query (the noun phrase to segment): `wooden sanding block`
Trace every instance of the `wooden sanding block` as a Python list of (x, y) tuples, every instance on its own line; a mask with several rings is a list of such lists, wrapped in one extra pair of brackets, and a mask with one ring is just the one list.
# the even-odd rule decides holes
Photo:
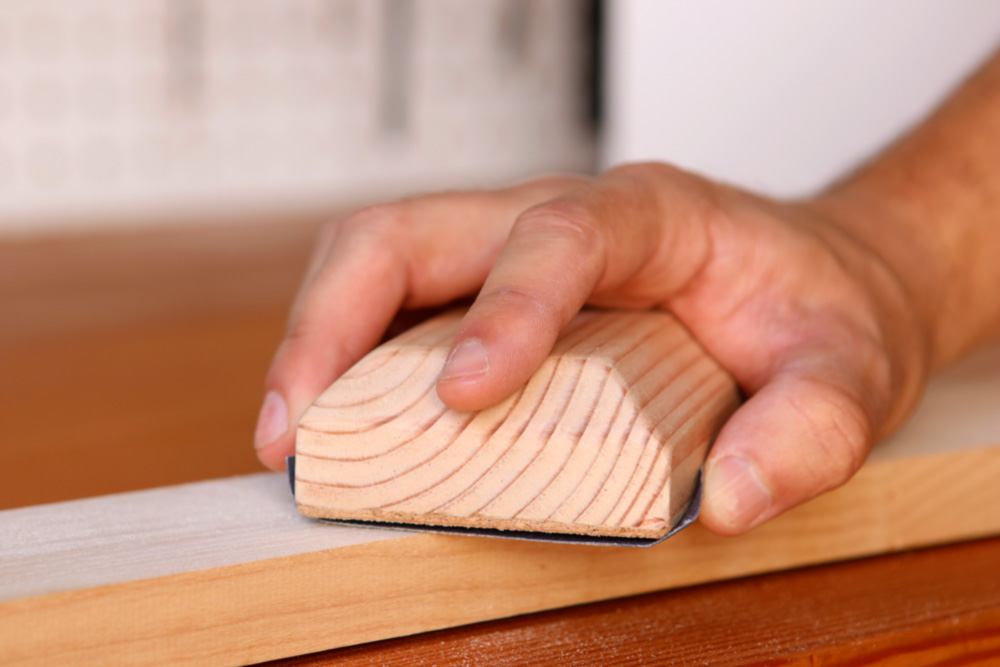
[(662, 311), (589, 311), (581, 312), (562, 333), (549, 357), (523, 388), (502, 403), (478, 412), (459, 412), (443, 405), (434, 387), (464, 312), (455, 311), (433, 318), (372, 351), (327, 389), (306, 412), (299, 423), (291, 475), (298, 509), (307, 516), (342, 521), (384, 523), (434, 529), (590, 542), (655, 543), (696, 516), (701, 467), (713, 438), (740, 401), (736, 382), (711, 358), (676, 319)]

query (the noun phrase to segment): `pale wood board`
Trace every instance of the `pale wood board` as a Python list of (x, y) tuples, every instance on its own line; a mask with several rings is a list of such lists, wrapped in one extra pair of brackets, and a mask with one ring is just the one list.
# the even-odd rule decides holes
[(1000, 390), (1000, 348), (991, 349), (936, 380), (912, 425), (886, 444), (849, 484), (738, 539), (719, 538), (696, 525), (656, 547), (645, 549), (581, 546), (347, 528), (315, 524), (297, 514), (282, 475), (264, 474), (0, 512), (0, 663), (26, 665), (71, 664), (242, 664), (607, 598), (1000, 533), (1000, 417), (996, 408)]
[(741, 399), (736, 383), (675, 318), (663, 311), (584, 310), (564, 329), (549, 356), (526, 384), (505, 401), (479, 412), (461, 412), (445, 407), (434, 387), (465, 312), (457, 309), (428, 320), (367, 354), (319, 397), (300, 420), (296, 440), (296, 502), (304, 515), (325, 518), (651, 540), (663, 538), (679, 521), (689, 505), (709, 445)]

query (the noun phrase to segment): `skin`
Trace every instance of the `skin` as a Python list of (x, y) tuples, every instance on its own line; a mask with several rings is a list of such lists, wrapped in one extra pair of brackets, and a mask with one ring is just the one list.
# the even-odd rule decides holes
[(370, 207), (326, 226), (292, 311), (288, 331), (273, 360), (256, 435), (257, 454), (266, 465), (279, 470), (294, 447), (294, 423), (315, 397), (377, 343), (399, 311), (444, 305), (458, 298), (475, 296), (436, 387), (443, 402), (459, 410), (477, 410), (502, 400), (524, 384), (550, 350), (560, 330), (584, 304), (626, 308), (662, 308), (673, 312), (736, 379), (749, 398), (723, 428), (707, 460), (702, 523), (719, 534), (738, 535), (850, 479), (876, 442), (897, 427), (916, 405), (929, 373), (1000, 333), (1000, 57), (997, 53), (931, 117), (861, 169), (814, 197), (787, 202), (765, 198), (659, 163), (627, 165), (595, 177), (547, 177), (498, 190), (438, 194)]

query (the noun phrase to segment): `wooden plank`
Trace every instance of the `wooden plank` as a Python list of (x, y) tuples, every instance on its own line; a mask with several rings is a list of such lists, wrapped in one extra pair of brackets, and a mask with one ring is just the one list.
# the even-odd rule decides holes
[(816, 666), (904, 665), (908, 667), (1000, 664), (1000, 581), (996, 575), (1000, 555), (1000, 538), (993, 539), (821, 566), (603, 602), (346, 648), (268, 663), (267, 667), (340, 667), (446, 665), (590, 666), (595, 665), (779, 665)]
[[(496, 539), (360, 530), (311, 523), (297, 513), (280, 475), (262, 475), (0, 512), (0, 541), (4, 546), (0, 570), (0, 664), (243, 664), (524, 613), (703, 582), (1000, 533), (1000, 417), (989, 400), (974, 402), (941, 417), (976, 437), (973, 447), (906, 429), (846, 486), (735, 540), (714, 536), (696, 525), (655, 548), (641, 549), (564, 545)], [(927, 412), (974, 387), (975, 396), (1000, 396), (1000, 349), (994, 348), (937, 380), (921, 411)]]
[(690, 503), (709, 444), (741, 400), (735, 382), (675, 318), (663, 311), (583, 311), (565, 328), (547, 359), (522, 389), (496, 406), (474, 413), (451, 410), (440, 401), (434, 387), (465, 311), (454, 310), (423, 323), (369, 353), (319, 397), (299, 422), (296, 440), (296, 500), (300, 511), (310, 517), (650, 540), (661, 539), (679, 523)]

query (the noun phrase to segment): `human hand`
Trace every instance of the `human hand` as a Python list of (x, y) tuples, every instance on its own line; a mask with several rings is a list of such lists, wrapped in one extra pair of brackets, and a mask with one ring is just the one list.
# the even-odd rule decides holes
[(559, 332), (584, 304), (621, 308), (662, 308), (672, 311), (734, 377), (749, 398), (720, 432), (707, 461), (702, 522), (721, 534), (739, 534), (851, 478), (876, 440), (895, 426), (915, 404), (928, 367), (927, 326), (901, 271), (862, 228), (852, 208), (826, 199), (781, 204), (658, 164), (619, 167), (595, 179), (565, 177), (541, 179), (503, 190), (435, 195), (368, 208), (326, 227), (292, 312), (288, 332), (273, 361), (256, 436), (260, 460), (277, 469), (293, 450), (294, 422), (314, 398), (376, 344), (398, 310), (437, 306), (479, 292), (463, 322), (437, 386), (442, 401), (459, 410), (478, 410), (504, 399), (525, 383), (549, 352)]

